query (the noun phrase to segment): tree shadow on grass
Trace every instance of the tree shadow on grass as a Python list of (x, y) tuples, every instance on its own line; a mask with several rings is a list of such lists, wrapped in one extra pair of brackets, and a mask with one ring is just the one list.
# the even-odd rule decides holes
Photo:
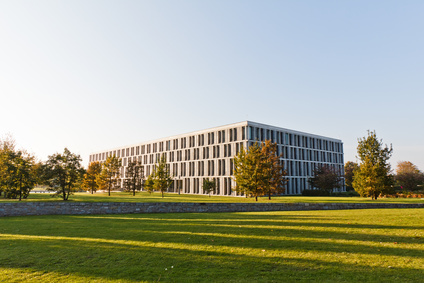
[(330, 258), (317, 259), (305, 257), (301, 258), (294, 258), (292, 254), (276, 253), (270, 256), (264, 251), (263, 255), (254, 255), (231, 253), (229, 246), (227, 250), (201, 249), (192, 246), (158, 247), (107, 242), (88, 241), (72, 239), (52, 239), (47, 240), (9, 239), (0, 239), (2, 246), (15, 245), (26, 248), (19, 251), (26, 254), (36, 252), (38, 255), (21, 257), (17, 260), (12, 256), (13, 249), (6, 249), (6, 256), (0, 256), (0, 266), (4, 268), (29, 268), (35, 271), (60, 273), (64, 276), (72, 273), (82, 280), (98, 279), (138, 281), (144, 280), (153, 281), (160, 279), (164, 281), (187, 282), (197, 282), (211, 279), (215, 282), (247, 281), (252, 282), (268, 282), (276, 280), (295, 280), (319, 278), (329, 281), (358, 281), (377, 281), (385, 277), (387, 281), (398, 279), (401, 274), (404, 280), (416, 280), (422, 275), (422, 269), (402, 267), (391, 270), (386, 266), (371, 267), (360, 263), (356, 264), (337, 262)]
[[(0, 224), (0, 245), (2, 249), (0, 256), (0, 268), (25, 268), (41, 272), (62, 274), (65, 279), (71, 273), (82, 281), (99, 280), (151, 281), (194, 282), (204, 281), (225, 282), (236, 282), (309, 281), (383, 281), (418, 281), (423, 278), (423, 239), (409, 236), (374, 235), (365, 233), (347, 233), (342, 231), (345, 227), (332, 223), (313, 223), (322, 218), (312, 213), (310, 218), (289, 216), (290, 222), (278, 216), (273, 223), (270, 215), (257, 213), (247, 214), (228, 214), (177, 214), (92, 216), (53, 216), (8, 218)], [(394, 239), (400, 243), (409, 243), (408, 248), (393, 244)], [(371, 246), (367, 241), (387, 244), (379, 246)], [(355, 229), (369, 229), (360, 224), (356, 224)], [(390, 229), (391, 225), (379, 225), (385, 229)], [(357, 242), (337, 242), (337, 240), (351, 240)], [(411, 226), (396, 225), (406, 230)], [(332, 220), (325, 215), (325, 221)]]

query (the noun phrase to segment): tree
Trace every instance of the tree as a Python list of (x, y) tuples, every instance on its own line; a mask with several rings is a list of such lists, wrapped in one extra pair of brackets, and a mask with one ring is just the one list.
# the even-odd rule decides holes
[(153, 174), (154, 188), (154, 190), (161, 191), (162, 195), (162, 199), (164, 197), (164, 193), (169, 187), (172, 184), (173, 180), (169, 170), (165, 155), (162, 155), (159, 163), (157, 164)]
[(285, 187), (287, 182), (286, 175), (283, 164), (280, 159), (283, 158), (283, 154), (277, 155), (277, 144), (273, 142), (272, 144), (270, 140), (266, 140), (262, 145), (261, 150), (264, 157), (264, 163), (265, 177), (265, 181), (264, 185), (268, 195), (269, 200), (271, 200), (271, 195), (280, 194), (285, 192)]
[(8, 135), (4, 139), (0, 140), (0, 196), (3, 191), (4, 193), (4, 197), (9, 198), (19, 198), (20, 201), (23, 198), (27, 198), (30, 192), (34, 187), (38, 181), (38, 176), (37, 172), (39, 167), (39, 163), (36, 163), (35, 158), (24, 150), (16, 150), (16, 143), (12, 136)]
[(358, 139), (358, 148), (357, 146), (358, 159), (360, 160), (359, 169), (355, 171), (354, 179), (352, 184), (354, 188), (361, 196), (366, 197), (371, 196), (372, 199), (377, 199), (380, 194), (389, 192), (393, 183), (393, 177), (391, 174), (391, 168), (388, 161), (391, 156), (393, 151), (392, 146), (388, 147), (386, 144), (383, 148), (382, 140), (378, 140), (375, 131), (368, 131), (368, 136), (363, 138)]
[(121, 159), (117, 157), (114, 155), (108, 155), (104, 163), (102, 165), (102, 169), (96, 181), (99, 186), (99, 188), (108, 190), (108, 196), (110, 196), (111, 190), (120, 187), (119, 183), (121, 163)]
[(316, 167), (313, 171), (313, 177), (309, 178), (308, 182), (311, 186), (328, 192), (329, 193), (331, 193), (334, 188), (339, 189), (342, 185), (341, 183), (342, 179), (340, 175), (337, 171), (336, 171), (334, 167), (327, 165), (323, 165)]
[(70, 194), (75, 191), (82, 180), (83, 176), (85, 172), (81, 165), (81, 159), (80, 155), (74, 154), (70, 152), (66, 147), (62, 154), (58, 153), (48, 156), (48, 160), (43, 165), (42, 173), (43, 172), (42, 180), (45, 185), (49, 186), (49, 190), (56, 192), (56, 195), (61, 195), (64, 201), (68, 200)]
[(352, 184), (355, 171), (359, 169), (359, 165), (356, 163), (351, 161), (347, 161), (345, 165), (345, 180), (346, 190), (349, 191), (353, 190), (353, 188)]
[(215, 180), (209, 180), (209, 178), (205, 178), (204, 180), (203, 178), (203, 192), (209, 194), (209, 198), (211, 192), (215, 192), (216, 187), (216, 183)]
[(153, 176), (154, 178), (153, 174), (152, 174), (148, 176), (145, 182), (144, 187), (149, 193), (150, 195), (154, 190), (154, 181)]
[(257, 202), (258, 197), (265, 194), (263, 183), (264, 183), (263, 164), (264, 161), (259, 144), (255, 143), (246, 149), (242, 148), (239, 152), (234, 158), (234, 177), (236, 184), (235, 190), (239, 193), (243, 193), (247, 196), (254, 196)]
[(396, 172), (395, 178), (396, 182), (401, 188), (406, 190), (415, 191), (419, 189), (419, 185), (422, 185), (424, 182), (424, 173), (419, 170), (417, 166), (412, 163), (408, 161), (401, 161), (403, 162), (398, 162)]
[(35, 158), (22, 150), (17, 151), (11, 150), (0, 150), (0, 186), (4, 192), (4, 196), (7, 198), (19, 198), (19, 202), (23, 198), (27, 198), (30, 192), (34, 187), (38, 180), (38, 173), (37, 175), (38, 166), (35, 162)]
[(144, 176), (143, 168), (140, 163), (139, 161), (135, 160), (133, 161), (129, 161), (126, 170), (126, 178), (124, 181), (124, 189), (127, 191), (132, 192), (134, 197), (136, 191), (140, 191), (142, 187)]
[(14, 154), (16, 152), (15, 147), (15, 141), (12, 136), (9, 135), (4, 138), (0, 140), (0, 196), (2, 192), (6, 192), (10, 186), (10, 172), (9, 168), (10, 164), (10, 156)]
[(83, 183), (83, 187), (87, 189), (93, 194), (99, 187), (99, 186), (97, 182), (98, 177), (100, 174), (102, 169), (102, 165), (99, 161), (95, 161), (90, 163), (86, 172), (84, 175)]
[(271, 194), (284, 192), (286, 180), (284, 177), (286, 174), (280, 161), (281, 155), (276, 157), (276, 146), (269, 141), (266, 141), (262, 146), (256, 143), (245, 149), (241, 149), (234, 159), (234, 163), (235, 167), (234, 172), (234, 177), (236, 184), (236, 191), (254, 197), (257, 201), (259, 196), (267, 194), (271, 197)]

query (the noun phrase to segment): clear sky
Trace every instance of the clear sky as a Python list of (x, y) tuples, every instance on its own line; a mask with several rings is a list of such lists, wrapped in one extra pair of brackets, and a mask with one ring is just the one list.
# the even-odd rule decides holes
[(11, 133), (20, 147), (27, 149), (42, 160), (66, 147), (82, 156), (86, 167), (91, 152), (247, 120), (340, 139), (344, 142), (345, 161), (356, 161), (357, 138), (366, 136), (368, 130), (374, 130), (384, 143), (393, 144), (394, 151), (391, 164), (407, 159), (424, 171), (424, 134), (423, 127), (424, 105), (424, 1), (376, 1), (285, 1), (207, 0), (95, 1), (41, 1), (2, 0), (0, 6), (0, 136)]

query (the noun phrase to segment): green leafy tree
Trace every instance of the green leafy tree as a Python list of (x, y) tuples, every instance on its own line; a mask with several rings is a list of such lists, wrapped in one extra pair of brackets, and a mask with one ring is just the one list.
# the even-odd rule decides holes
[(395, 178), (396, 182), (403, 190), (407, 190), (414, 191), (419, 190), (419, 186), (424, 184), (424, 173), (419, 170), (417, 166), (412, 163), (408, 161), (401, 161), (403, 162), (398, 162), (396, 172)]
[(263, 185), (265, 181), (264, 182), (263, 165), (264, 161), (260, 146), (257, 142), (246, 149), (241, 149), (238, 154), (234, 158), (234, 177), (236, 184), (235, 190), (239, 193), (245, 194), (246, 196), (250, 196), (255, 197), (256, 201), (258, 200), (258, 196), (262, 196), (266, 193), (265, 189)]
[(390, 192), (393, 183), (393, 178), (389, 161), (393, 151), (392, 146), (388, 147), (386, 144), (383, 148), (382, 140), (378, 140), (375, 131), (368, 131), (368, 136), (363, 138), (358, 139), (358, 148), (357, 146), (358, 159), (360, 160), (359, 167), (355, 172), (352, 185), (359, 194), (364, 197), (370, 197), (373, 199), (377, 199), (380, 194), (386, 193)]
[(104, 163), (102, 165), (102, 169), (96, 181), (99, 186), (100, 189), (104, 189), (108, 190), (108, 196), (110, 196), (111, 190), (115, 189), (120, 187), (119, 180), (120, 177), (121, 159), (117, 157), (114, 155), (108, 155)]
[(42, 173), (43, 172), (42, 180), (44, 184), (48, 186), (50, 191), (56, 192), (56, 195), (61, 196), (64, 201), (68, 200), (71, 193), (77, 190), (79, 185), (80, 187), (83, 176), (85, 172), (81, 165), (82, 158), (79, 155), (71, 153), (66, 147), (63, 153), (58, 153), (48, 156), (48, 160), (43, 165)]
[(90, 163), (86, 172), (84, 175), (83, 183), (83, 187), (89, 190), (92, 194), (98, 190), (99, 186), (97, 180), (100, 174), (102, 169), (102, 165), (100, 162), (96, 161)]
[(34, 157), (22, 151), (15, 152), (10, 152), (5, 156), (6, 158), (5, 162), (2, 165), (2, 179), (4, 194), (6, 198), (19, 198), (20, 201), (23, 198), (27, 198), (30, 192), (34, 187), (37, 183), (38, 179), (37, 170), (37, 165), (34, 160)]
[(215, 192), (216, 188), (216, 183), (214, 179), (210, 180), (209, 178), (205, 178), (204, 180), (203, 178), (203, 192), (209, 194), (209, 198), (211, 192)]
[(154, 178), (153, 174), (150, 174), (147, 178), (144, 184), (144, 189), (151, 194), (154, 190), (154, 181), (153, 177)]
[(141, 165), (139, 161), (135, 160), (133, 161), (128, 162), (128, 165), (126, 169), (126, 178), (124, 181), (124, 187), (125, 191), (133, 192), (132, 193), (134, 197), (136, 192), (137, 191), (141, 191), (144, 178), (144, 176), (143, 168)]
[(334, 167), (327, 165), (323, 165), (316, 167), (313, 171), (313, 177), (309, 178), (308, 183), (313, 187), (326, 191), (330, 193), (334, 190), (332, 189), (337, 189), (341, 187), (342, 185), (342, 179), (340, 175), (335, 169)]
[(19, 198), (20, 201), (23, 198), (27, 198), (30, 192), (38, 182), (38, 176), (39, 164), (35, 162), (35, 158), (29, 154), (24, 150), (16, 150), (15, 145), (15, 140), (10, 136), (8, 136), (0, 141), (0, 194), (3, 190), (5, 198)]
[(268, 194), (270, 199), (272, 194), (284, 192), (286, 181), (285, 176), (286, 174), (280, 161), (280, 156), (276, 156), (276, 146), (269, 141), (267, 141), (261, 145), (256, 143), (245, 149), (241, 149), (234, 159), (234, 177), (236, 184), (235, 190), (240, 193), (244, 193), (247, 196), (255, 197), (257, 202), (258, 197), (263, 195)]
[(353, 189), (353, 184), (352, 186), (353, 180), (353, 176), (354, 178), (355, 171), (359, 169), (359, 165), (356, 163), (351, 161), (347, 161), (345, 165), (345, 180), (346, 190), (348, 191), (352, 191)]
[(160, 191), (162, 194), (162, 198), (164, 197), (164, 193), (171, 185), (173, 181), (172, 177), (170, 173), (168, 164), (167, 164), (165, 155), (162, 155), (159, 163), (157, 164), (153, 174), (154, 186), (154, 190)]
[(10, 182), (11, 182), (10, 175), (10, 163), (11, 157), (16, 151), (15, 146), (16, 148), (16, 144), (15, 141), (12, 136), (8, 135), (0, 140), (0, 196), (4, 191), (4, 193), (9, 189), (11, 185)]

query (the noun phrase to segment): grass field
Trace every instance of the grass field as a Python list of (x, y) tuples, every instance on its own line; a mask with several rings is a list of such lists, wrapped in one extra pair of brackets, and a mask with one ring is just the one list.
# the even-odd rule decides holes
[(424, 282), (424, 209), (383, 209), (376, 210), (230, 213), (180, 214), (159, 214), (71, 216), (8, 217), (0, 219), (0, 282), (141, 282), (311, 282)]
[[(157, 192), (152, 194), (145, 192), (140, 192), (133, 196), (129, 193), (121, 192), (113, 192), (109, 197), (107, 193), (97, 193), (93, 194), (85, 193), (77, 193), (70, 196), (69, 201), (90, 202), (255, 202), (255, 198), (235, 197), (221, 196), (193, 195), (183, 194), (179, 195), (174, 193), (166, 193), (164, 198), (162, 198), (160, 193)], [(259, 198), (259, 202), (287, 202), (291, 203), (298, 202), (308, 202), (312, 203), (317, 202), (331, 202), (354, 203), (366, 202), (375, 203), (375, 202), (390, 203), (424, 203), (424, 199), (414, 198), (381, 198), (376, 201), (371, 200), (371, 198), (351, 197), (314, 197), (292, 196), (283, 196), (279, 197), (273, 197), (271, 201), (266, 197)], [(58, 197), (53, 197), (49, 194), (45, 194), (31, 193), (26, 201), (63, 201)], [(19, 200), (13, 200), (0, 198), (0, 202), (15, 202)]]

